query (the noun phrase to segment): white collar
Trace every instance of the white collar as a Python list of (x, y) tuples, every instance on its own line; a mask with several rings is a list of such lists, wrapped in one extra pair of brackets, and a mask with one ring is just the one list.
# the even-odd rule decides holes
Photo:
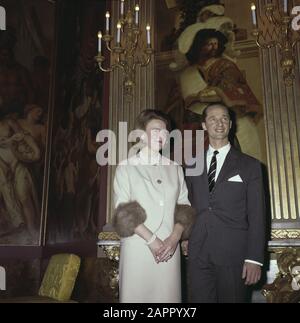
[(209, 144), (208, 154), (209, 156), (213, 155), (214, 151), (218, 150), (219, 154), (226, 154), (230, 151), (231, 147), (231, 145), (229, 142), (228, 144), (219, 149), (215, 149), (210, 145)]
[(146, 146), (138, 153), (138, 156), (141, 161), (143, 165), (149, 165), (160, 164), (161, 162), (161, 158), (162, 158), (161, 154), (150, 149)]

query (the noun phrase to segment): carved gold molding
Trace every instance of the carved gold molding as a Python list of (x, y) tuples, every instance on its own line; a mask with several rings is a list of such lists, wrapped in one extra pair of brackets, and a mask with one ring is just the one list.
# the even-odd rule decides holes
[(116, 232), (108, 231), (110, 232), (101, 232), (98, 237), (99, 238), (98, 245), (98, 246), (102, 248), (106, 256), (111, 262), (111, 267), (109, 271), (109, 279), (110, 283), (109, 283), (112, 290), (116, 299), (118, 299), (118, 291), (119, 277), (119, 273), (118, 266), (119, 268), (120, 250), (120, 238)]
[(300, 248), (286, 248), (276, 252), (277, 258), (277, 263), (279, 271), (273, 283), (264, 285), (261, 293), (265, 296), (268, 303), (298, 303), (300, 300)]
[(99, 233), (98, 239), (101, 240), (112, 240), (116, 241), (120, 240), (120, 238), (116, 232), (110, 231), (105, 231), (107, 232), (103, 232)]
[(300, 239), (300, 229), (277, 229), (271, 231), (271, 239)]

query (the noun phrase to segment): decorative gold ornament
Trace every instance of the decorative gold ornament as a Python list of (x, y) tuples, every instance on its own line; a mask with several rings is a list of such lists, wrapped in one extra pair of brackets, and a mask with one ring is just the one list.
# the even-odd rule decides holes
[[(267, 31), (265, 33), (257, 28), (256, 8), (253, 3), (251, 7), (252, 13), (252, 19), (254, 27), (252, 34), (255, 37), (257, 46), (264, 50), (275, 47), (279, 48), (281, 57), (280, 64), (283, 71), (283, 77), (285, 85), (289, 87), (293, 85), (295, 77), (294, 72), (296, 63), (295, 58), (295, 46), (300, 39), (297, 33), (292, 28), (292, 23), (293, 17), (288, 14), (287, 2), (284, 2), (284, 11), (282, 12), (272, 3), (268, 3), (265, 7), (265, 15), (269, 24), (274, 28), (273, 34)], [(272, 38), (267, 42), (266, 38)]]
[(271, 234), (271, 238), (272, 240), (281, 239), (300, 239), (300, 229), (272, 229)]
[(300, 302), (300, 248), (286, 248), (284, 249), (279, 249), (275, 251), (277, 255), (277, 261), (279, 272), (276, 276), (276, 278), (272, 284), (267, 284), (262, 288), (262, 293), (266, 298), (268, 303), (296, 303)]
[(99, 235), (99, 239), (98, 244), (103, 250), (106, 256), (111, 262), (112, 267), (109, 272), (110, 286), (116, 298), (118, 298), (119, 276), (119, 271), (120, 247), (120, 239), (116, 232), (101, 232)]
[[(146, 25), (146, 45), (144, 49), (142, 49), (140, 38), (142, 32), (139, 27), (140, 19), (140, 9), (138, 5), (135, 6), (134, 11), (128, 9), (127, 13), (124, 17), (124, 11), (125, 1), (121, 0), (120, 4), (121, 6), (121, 18), (117, 25), (117, 35), (115, 44), (113, 44), (114, 37), (110, 33), (110, 15), (108, 11), (106, 14), (106, 32), (103, 36), (100, 31), (98, 35), (98, 54), (95, 58), (101, 71), (109, 73), (118, 68), (119, 68), (123, 71), (124, 79), (124, 93), (126, 101), (132, 101), (134, 92), (136, 72), (137, 66), (146, 67), (150, 62), (154, 51), (151, 46), (151, 40), (150, 25)], [(102, 39), (104, 42), (107, 49), (111, 54), (111, 65), (108, 67), (104, 67), (105, 58), (102, 53)]]

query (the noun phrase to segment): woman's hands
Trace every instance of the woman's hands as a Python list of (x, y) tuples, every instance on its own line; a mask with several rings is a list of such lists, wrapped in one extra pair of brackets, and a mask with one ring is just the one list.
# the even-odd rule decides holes
[(178, 223), (176, 223), (173, 230), (172, 234), (163, 241), (163, 245), (158, 251), (158, 258), (159, 262), (162, 262), (167, 261), (172, 258), (176, 250), (184, 229), (182, 225)]
[(153, 255), (154, 259), (155, 259), (156, 263), (158, 263), (160, 262), (158, 258), (159, 252), (164, 245), (163, 241), (157, 237), (156, 238), (152, 243), (151, 242), (148, 246)]
[(172, 258), (172, 257), (175, 252), (179, 242), (180, 238), (173, 234), (170, 235), (170, 236), (163, 241), (163, 245), (158, 251), (158, 258), (159, 262), (162, 262), (167, 261)]
[[(152, 233), (143, 223), (136, 228), (135, 229), (135, 233), (144, 239), (146, 242), (149, 241), (147, 244), (157, 264), (158, 263), (168, 261), (172, 257), (175, 252), (182, 235), (184, 229), (182, 225), (177, 222), (174, 226), (173, 233), (163, 241)], [(154, 239), (152, 243), (152, 239)]]
[(134, 230), (137, 235), (144, 239), (152, 254), (157, 264), (158, 263), (159, 263), (158, 257), (159, 251), (163, 246), (164, 245), (163, 241), (153, 234), (153, 232), (148, 229), (144, 224), (142, 224), (137, 227)]

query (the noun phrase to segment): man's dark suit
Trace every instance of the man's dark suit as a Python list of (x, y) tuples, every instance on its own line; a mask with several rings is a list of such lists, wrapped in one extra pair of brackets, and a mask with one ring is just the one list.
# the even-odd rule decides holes
[[(201, 176), (190, 177), (186, 178), (191, 204), (197, 211), (197, 219), (192, 231), (189, 241), (188, 265), (189, 281), (192, 302), (243, 302), (246, 290), (242, 276), (243, 265), (246, 259), (262, 263), (264, 259), (265, 235), (265, 208), (261, 167), (259, 161), (238, 151), (232, 147), (227, 155), (218, 177), (213, 192), (209, 193), (207, 171), (205, 159), (205, 170)], [(227, 180), (237, 175), (241, 176), (242, 182), (232, 182)]]

